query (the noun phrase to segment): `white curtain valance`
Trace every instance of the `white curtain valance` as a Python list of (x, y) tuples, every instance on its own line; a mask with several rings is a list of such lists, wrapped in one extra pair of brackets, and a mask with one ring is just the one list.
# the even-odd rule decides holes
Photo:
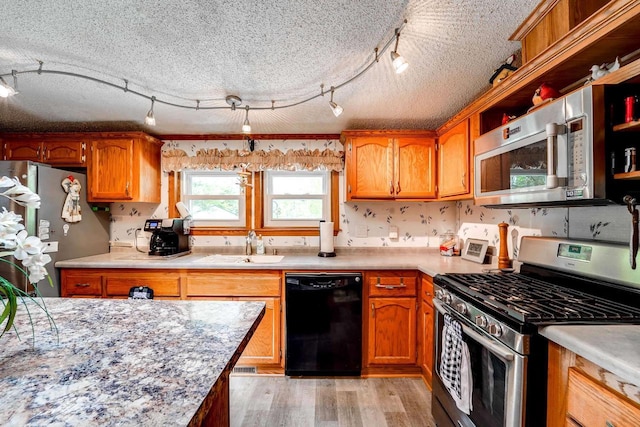
[(210, 169), (231, 170), (242, 168), (248, 171), (277, 170), (319, 170), (342, 171), (344, 167), (344, 152), (327, 149), (323, 150), (293, 149), (283, 152), (277, 149), (268, 151), (260, 150), (251, 151), (247, 150), (219, 149), (199, 149), (194, 156), (189, 156), (183, 149), (177, 149), (164, 150), (162, 156), (162, 167), (165, 172), (176, 172), (188, 169)]

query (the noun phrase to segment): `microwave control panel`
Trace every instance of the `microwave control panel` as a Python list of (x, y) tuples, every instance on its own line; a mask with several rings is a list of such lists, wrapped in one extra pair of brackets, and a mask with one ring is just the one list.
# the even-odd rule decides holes
[(585, 197), (581, 189), (587, 186), (588, 164), (588, 157), (586, 143), (588, 139), (586, 134), (587, 130), (584, 124), (585, 119), (584, 117), (572, 121), (567, 124), (568, 144), (568, 187), (574, 190), (567, 190), (567, 199), (573, 198), (578, 199)]

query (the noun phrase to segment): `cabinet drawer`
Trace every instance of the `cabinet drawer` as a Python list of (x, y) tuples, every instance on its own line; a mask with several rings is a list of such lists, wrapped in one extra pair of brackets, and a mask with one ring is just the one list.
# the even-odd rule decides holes
[(99, 275), (87, 275), (66, 273), (68, 274), (63, 275), (62, 286), (62, 297), (73, 296), (101, 296), (102, 292), (102, 287), (101, 283), (102, 277)]
[(640, 425), (640, 407), (623, 396), (618, 394), (604, 385), (599, 383), (575, 368), (570, 368), (567, 395), (567, 419), (582, 426), (599, 426), (612, 425), (618, 427), (628, 427)]
[(433, 281), (432, 277), (423, 274), (421, 277), (421, 290), (422, 300), (428, 304), (433, 306), (434, 288)]
[(399, 272), (395, 273), (391, 272), (372, 272), (365, 275), (370, 297), (406, 296), (416, 296), (417, 280), (417, 273), (413, 272)]
[(246, 272), (224, 273), (206, 273), (189, 273), (186, 279), (187, 297), (198, 296), (280, 296), (281, 280), (280, 272), (271, 274)]
[(160, 275), (141, 275), (119, 276), (111, 276), (106, 278), (106, 292), (107, 296), (128, 296), (131, 287), (142, 286), (147, 286), (154, 290), (154, 296), (180, 296), (179, 277), (172, 277), (166, 274)]

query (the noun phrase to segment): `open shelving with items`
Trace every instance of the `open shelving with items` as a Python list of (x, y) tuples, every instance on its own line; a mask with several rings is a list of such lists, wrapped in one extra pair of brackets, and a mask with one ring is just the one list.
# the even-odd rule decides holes
[[(589, 75), (591, 66), (614, 62), (617, 55), (621, 60), (621, 68), (597, 80), (593, 84), (640, 83), (640, 56), (638, 41), (640, 37), (640, 3), (636, 0), (612, 0), (571, 28), (563, 35), (543, 49), (497, 86), (483, 94), (454, 117), (451, 122), (476, 114), (480, 114), (480, 135), (501, 126), (503, 115), (520, 116), (526, 114), (528, 109), (533, 106), (532, 98), (536, 90), (542, 83), (546, 83), (562, 92), (567, 93), (581, 86)], [(553, 14), (553, 10), (541, 11), (536, 9), (535, 13)]]

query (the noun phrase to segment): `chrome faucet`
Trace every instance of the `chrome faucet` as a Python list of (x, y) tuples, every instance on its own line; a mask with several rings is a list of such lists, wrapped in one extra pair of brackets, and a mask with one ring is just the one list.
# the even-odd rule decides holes
[(252, 253), (252, 241), (256, 236), (256, 235), (255, 231), (251, 230), (250, 230), (246, 238), (245, 250), (245, 254), (247, 255), (251, 255)]

